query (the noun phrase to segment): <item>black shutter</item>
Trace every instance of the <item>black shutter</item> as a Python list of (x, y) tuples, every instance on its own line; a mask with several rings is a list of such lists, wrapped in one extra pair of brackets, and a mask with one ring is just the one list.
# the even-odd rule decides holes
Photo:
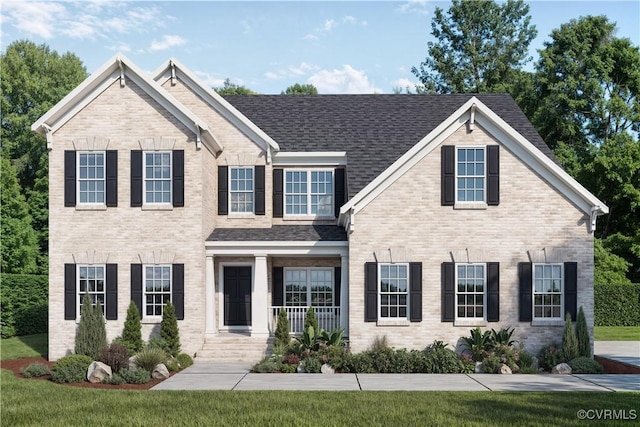
[(255, 174), (255, 215), (265, 215), (265, 166), (254, 166)]
[(377, 263), (373, 262), (365, 262), (365, 322), (377, 322), (378, 303), (377, 300), (378, 292)]
[(284, 306), (284, 280), (283, 267), (273, 267), (273, 276), (272, 299), (272, 306), (277, 307)]
[(106, 187), (105, 192), (106, 206), (111, 207), (116, 207), (118, 202), (118, 169), (117, 150), (108, 150), (106, 153)]
[(65, 150), (64, 153), (64, 207), (74, 207), (76, 204), (76, 152), (71, 150)]
[(218, 215), (228, 215), (228, 166), (218, 166)]
[(143, 285), (142, 281), (143, 277), (142, 270), (142, 264), (131, 264), (131, 299), (137, 307), (140, 315), (142, 318), (143, 312), (142, 298), (143, 292)]
[(76, 264), (64, 264), (64, 320), (76, 320)]
[(487, 262), (487, 322), (496, 322), (500, 321), (499, 281), (500, 273), (499, 262)]
[(171, 301), (174, 306), (177, 320), (184, 320), (184, 264), (172, 264), (172, 296)]
[(409, 279), (410, 293), (409, 297), (410, 301), (410, 322), (422, 322), (422, 262), (413, 262), (409, 264)]
[(118, 297), (117, 284), (118, 280), (117, 273), (117, 264), (106, 264), (106, 288), (105, 311), (107, 320), (117, 320), (118, 306)]
[(184, 207), (184, 150), (173, 150), (172, 154), (173, 184), (173, 207)]
[(283, 186), (283, 169), (273, 169), (273, 217), (278, 218), (282, 218), (283, 216), (284, 201)]
[(451, 262), (444, 262), (441, 266), (442, 281), (441, 320), (443, 322), (453, 322), (455, 319), (455, 263)]
[(441, 147), (441, 205), (446, 206), (453, 206), (455, 203), (455, 147), (446, 145)]
[(345, 197), (346, 193), (345, 188), (345, 168), (335, 168), (335, 187), (334, 191), (335, 195), (335, 204), (334, 209), (336, 218), (339, 217), (340, 209), (345, 202)]
[(342, 268), (340, 267), (334, 267), (334, 300), (333, 305), (339, 307), (340, 307), (341, 303), (341, 278)]
[(495, 206), (499, 205), (500, 201), (499, 180), (499, 145), (489, 145), (487, 148), (487, 204)]
[(577, 317), (577, 262), (564, 262), (564, 303), (565, 313), (568, 312), (571, 316), (573, 321), (576, 321)]
[(532, 263), (526, 262), (518, 263), (519, 291), (519, 322), (528, 322), (532, 320)]
[(143, 152), (140, 150), (131, 150), (131, 207), (141, 207), (143, 199), (143, 156)]

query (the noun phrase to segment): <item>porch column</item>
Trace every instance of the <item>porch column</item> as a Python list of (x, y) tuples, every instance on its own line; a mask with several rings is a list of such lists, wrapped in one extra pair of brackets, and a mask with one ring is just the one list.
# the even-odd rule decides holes
[(216, 314), (215, 293), (214, 256), (206, 256), (205, 269), (205, 334), (215, 334), (217, 330), (215, 323)]
[(255, 254), (255, 261), (253, 287), (251, 299), (252, 311), (252, 335), (269, 335), (268, 324), (268, 281), (267, 258), (266, 254)]
[(349, 282), (348, 278), (349, 272), (349, 260), (348, 255), (341, 255), (341, 277), (340, 298), (341, 302), (340, 313), (340, 326), (345, 329), (344, 335), (347, 336), (349, 335), (349, 292), (348, 286)]

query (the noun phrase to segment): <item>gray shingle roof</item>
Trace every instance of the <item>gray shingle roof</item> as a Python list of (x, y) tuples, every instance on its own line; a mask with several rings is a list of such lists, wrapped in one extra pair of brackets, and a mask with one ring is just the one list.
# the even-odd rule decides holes
[[(474, 95), (467, 93), (446, 95), (333, 95), (301, 96), (269, 95), (241, 96), (228, 96), (224, 98), (278, 143), (282, 151), (346, 151), (348, 164), (347, 177), (348, 195), (350, 199)], [(475, 95), (475, 96), (549, 157), (554, 159), (550, 150), (512, 98), (506, 94)]]
[(333, 225), (275, 225), (270, 228), (218, 228), (213, 231), (207, 240), (210, 241), (347, 241), (346, 231), (341, 227)]

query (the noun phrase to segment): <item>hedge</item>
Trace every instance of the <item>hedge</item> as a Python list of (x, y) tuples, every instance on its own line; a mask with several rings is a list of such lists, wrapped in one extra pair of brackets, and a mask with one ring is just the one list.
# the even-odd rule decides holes
[(595, 326), (640, 326), (640, 284), (597, 284), (594, 286)]
[(16, 336), (46, 333), (48, 326), (48, 276), (42, 275), (0, 274), (0, 335), (4, 338)]

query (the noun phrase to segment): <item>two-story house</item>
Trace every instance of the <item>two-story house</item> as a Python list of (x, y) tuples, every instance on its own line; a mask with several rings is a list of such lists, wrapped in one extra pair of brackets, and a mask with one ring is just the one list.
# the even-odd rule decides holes
[(256, 361), (274, 330), (277, 310), (286, 309), (293, 332), (300, 332), (307, 307), (313, 306), (322, 328), (344, 328), (354, 351), (365, 350), (375, 337), (385, 335), (392, 346), (421, 349), (436, 339), (454, 344), (473, 327), (492, 328), (515, 327), (517, 337), (530, 350), (561, 339), (565, 311), (574, 314), (582, 306), (593, 334), (593, 234), (597, 217), (609, 209), (557, 165), (549, 149), (509, 95), (350, 95), (221, 97), (176, 60), (169, 60), (150, 76), (119, 53), (31, 126), (45, 137), (49, 151), (50, 214), (49, 311), (49, 359), (54, 360), (73, 351), (81, 298), (86, 293), (103, 305), (109, 339), (121, 334), (129, 302), (134, 301), (141, 313), (145, 340), (158, 329), (164, 305), (169, 299), (176, 307), (183, 351), (203, 357), (224, 358), (232, 353), (225, 345), (250, 344), (238, 357)]

